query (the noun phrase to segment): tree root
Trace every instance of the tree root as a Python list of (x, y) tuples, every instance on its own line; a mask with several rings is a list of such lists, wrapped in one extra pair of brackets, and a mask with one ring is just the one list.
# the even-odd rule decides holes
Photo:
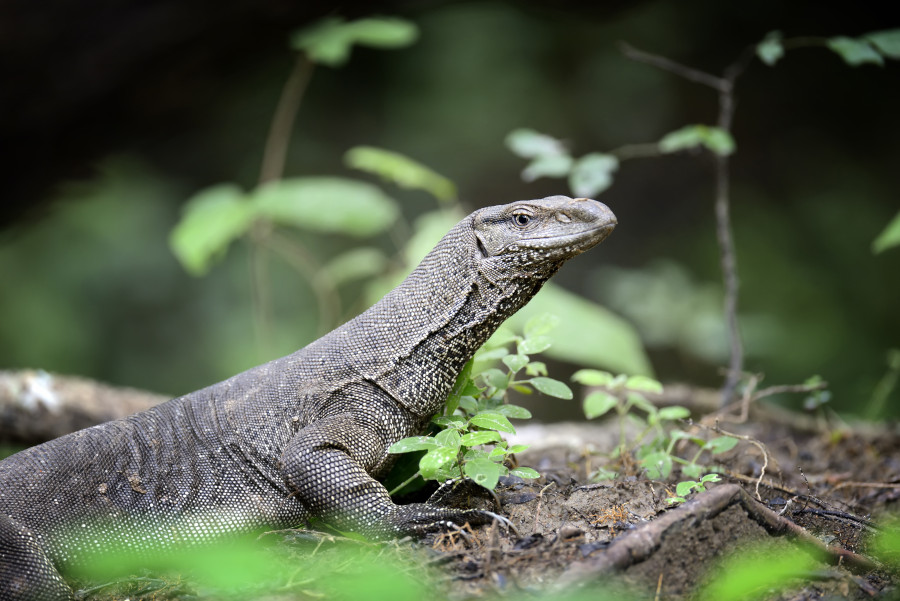
[(854, 572), (863, 573), (872, 570), (875, 566), (871, 560), (845, 549), (827, 545), (801, 527), (757, 502), (742, 488), (734, 483), (716, 487), (633, 531), (614, 540), (606, 550), (595, 557), (573, 564), (558, 578), (557, 585), (564, 588), (591, 580), (601, 575), (622, 570), (647, 560), (660, 548), (664, 539), (694, 526), (704, 520), (713, 518), (731, 506), (738, 505), (746, 512), (748, 516), (772, 535), (788, 535), (797, 542), (820, 553), (832, 564), (840, 564)]

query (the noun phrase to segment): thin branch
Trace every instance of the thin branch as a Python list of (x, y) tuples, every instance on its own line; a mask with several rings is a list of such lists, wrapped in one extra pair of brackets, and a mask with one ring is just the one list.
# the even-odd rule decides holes
[(277, 231), (273, 231), (260, 243), (265, 247), (277, 253), (292, 267), (308, 281), (316, 297), (319, 314), (319, 336), (324, 335), (335, 321), (340, 313), (340, 297), (330, 282), (323, 278), (317, 278), (317, 264), (302, 245), (295, 241), (280, 235)]
[(660, 152), (658, 143), (641, 143), (637, 144), (626, 144), (607, 153), (614, 156), (621, 160), (626, 160), (636, 158), (658, 157), (666, 153)]
[[(259, 184), (280, 179), (283, 175), (288, 147), (294, 122), (313, 70), (314, 64), (301, 52), (282, 90), (270, 127), (265, 144), (259, 179)], [(270, 282), (266, 250), (265, 246), (272, 233), (272, 225), (259, 219), (250, 232), (249, 268), (252, 285), (251, 301), (258, 344), (265, 354), (270, 352), (271, 336), (269, 329), (271, 321), (271, 300), (269, 292)]]
[[(724, 311), (729, 335), (730, 355), (729, 366), (723, 387), (721, 405), (730, 404), (743, 372), (744, 353), (737, 316), (739, 282), (737, 274), (736, 256), (730, 220), (730, 192), (729, 159), (728, 155), (716, 154), (715, 199), (716, 230), (725, 292)], [(719, 106), (717, 124), (718, 128), (730, 134), (735, 108), (734, 87), (737, 79), (755, 56), (755, 46), (745, 48), (737, 60), (726, 68), (722, 78), (681, 64), (664, 57), (639, 50), (622, 42), (619, 47), (626, 57), (655, 66), (685, 79), (713, 88), (718, 92)]]
[(264, 357), (268, 357), (272, 352), (271, 344), (272, 340), (270, 328), (271, 318), (271, 310), (270, 281), (266, 249), (262, 245), (269, 234), (272, 226), (269, 222), (257, 220), (253, 225), (250, 232), (249, 257), (249, 271), (251, 283), (251, 306), (257, 343), (257, 349), (262, 352)]
[(624, 42), (620, 42), (619, 47), (621, 52), (628, 58), (640, 62), (646, 63), (679, 76), (690, 81), (704, 85), (720, 91), (727, 85), (724, 79), (696, 69), (683, 65), (665, 57), (646, 52), (635, 48)]
[(281, 178), (283, 174), (287, 151), (293, 125), (306, 89), (313, 71), (314, 64), (302, 52), (298, 57), (296, 64), (283, 89), (274, 114), (266, 142), (260, 173), (259, 182), (263, 183)]
[[(715, 206), (717, 238), (720, 250), (720, 260), (725, 291), (724, 310), (729, 335), (730, 353), (729, 369), (722, 390), (721, 405), (726, 405), (731, 402), (743, 372), (744, 352), (738, 321), (739, 280), (737, 273), (736, 255), (732, 231), (730, 213), (730, 180), (729, 155), (716, 154), (716, 185)], [(746, 67), (753, 55), (752, 48), (745, 50), (736, 62), (726, 68), (722, 86), (719, 90), (719, 110), (717, 126), (730, 134), (732, 125), (735, 107), (734, 89), (736, 80)]]

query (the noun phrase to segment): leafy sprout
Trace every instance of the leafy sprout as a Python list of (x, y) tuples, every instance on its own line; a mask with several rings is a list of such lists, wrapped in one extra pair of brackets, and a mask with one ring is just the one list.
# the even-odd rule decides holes
[[(432, 424), (440, 429), (433, 435), (411, 437), (400, 440), (389, 448), (390, 453), (405, 453), (424, 451), (415, 474), (393, 490), (393, 495), (417, 478), (439, 481), (466, 477), (492, 491), (501, 477), (509, 474), (528, 479), (540, 476), (535, 470), (527, 467), (507, 467), (513, 455), (527, 449), (527, 445), (509, 445), (503, 438), (503, 434), (515, 434), (515, 429), (509, 419), (528, 419), (532, 414), (525, 408), (509, 403), (508, 394), (511, 389), (529, 395), (536, 390), (546, 395), (564, 399), (573, 399), (572, 390), (564, 383), (547, 376), (546, 365), (530, 356), (548, 349), (551, 343), (547, 334), (559, 321), (555, 316), (541, 315), (528, 321), (522, 336), (508, 335), (499, 347), (483, 351), (467, 364), (457, 380), (442, 414), (432, 418)], [(491, 366), (475, 373), (474, 366), (499, 361), (506, 369)], [(515, 353), (509, 349), (510, 344), (515, 346)]]

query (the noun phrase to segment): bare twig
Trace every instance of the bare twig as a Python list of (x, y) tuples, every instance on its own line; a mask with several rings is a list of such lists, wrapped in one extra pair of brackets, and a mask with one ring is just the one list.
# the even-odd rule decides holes
[(626, 160), (636, 158), (656, 157), (665, 154), (660, 151), (658, 143), (644, 143), (640, 144), (626, 144), (607, 153), (616, 157), (620, 160)]
[(264, 246), (278, 253), (299, 273), (308, 281), (316, 297), (319, 314), (319, 336), (327, 332), (330, 324), (334, 323), (340, 313), (340, 298), (329, 280), (316, 277), (317, 269), (317, 264), (302, 245), (273, 231), (261, 242)]
[(730, 507), (740, 506), (748, 516), (772, 535), (786, 535), (801, 545), (817, 550), (832, 564), (840, 564), (857, 573), (869, 572), (875, 565), (866, 558), (843, 548), (827, 545), (800, 526), (781, 516), (754, 500), (737, 484), (725, 484), (700, 494), (687, 503), (667, 512), (612, 542), (603, 554), (598, 554), (583, 561), (573, 562), (556, 583), (559, 590), (571, 591), (571, 587), (595, 579), (600, 575), (623, 569), (646, 560), (659, 550), (664, 540), (717, 516)]
[[(314, 65), (302, 52), (298, 57), (293, 70), (282, 90), (270, 127), (264, 148), (259, 180), (259, 184), (280, 179), (283, 175), (289, 141), (296, 116), (313, 70)], [(271, 302), (268, 292), (270, 286), (265, 244), (272, 232), (271, 224), (264, 221), (257, 221), (250, 233), (249, 266), (252, 285), (251, 303), (259, 346), (268, 354), (271, 338), (269, 331)]]
[(763, 464), (761, 467), (759, 476), (755, 480), (755, 495), (758, 500), (762, 500), (759, 491), (760, 486), (763, 482), (769, 462), (769, 454), (764, 444), (758, 440), (749, 436), (734, 433), (723, 430), (719, 425), (717, 419), (713, 426), (700, 422), (694, 422), (691, 420), (687, 420), (689, 424), (704, 429), (706, 429), (721, 435), (727, 436), (748, 442), (758, 448), (763, 457)]
[[(739, 328), (737, 313), (739, 286), (737, 271), (736, 256), (730, 219), (730, 182), (729, 155), (716, 153), (716, 193), (715, 206), (717, 237), (720, 249), (720, 259), (725, 290), (725, 314), (730, 340), (730, 356), (729, 369), (722, 390), (722, 405), (728, 404), (732, 399), (743, 372), (744, 351)], [(736, 81), (754, 55), (753, 46), (744, 50), (738, 60), (726, 68), (719, 92), (719, 111), (717, 125), (720, 129), (730, 134), (734, 115), (735, 105), (734, 89)]]
[(621, 51), (627, 58), (648, 64), (677, 75), (683, 78), (712, 88), (721, 91), (725, 83), (723, 79), (702, 71), (683, 65), (665, 57), (640, 50), (624, 42), (620, 42), (619, 46)]
[(771, 386), (760, 390), (756, 389), (763, 376), (756, 374), (747, 374), (748, 380), (740, 399), (729, 404), (712, 413), (703, 417), (700, 422), (706, 425), (715, 423), (724, 418), (735, 408), (740, 407), (740, 413), (736, 418), (723, 420), (732, 423), (744, 423), (749, 415), (750, 405), (762, 399), (773, 395), (787, 393), (808, 393), (826, 389), (829, 383), (823, 381), (813, 384), (781, 385)]
[[(736, 257), (730, 221), (730, 200), (729, 157), (724, 154), (716, 154), (715, 201), (716, 227), (725, 292), (724, 311), (729, 334), (730, 352), (729, 366), (722, 390), (721, 406), (731, 402), (743, 371), (743, 347), (737, 317), (738, 292), (739, 284), (737, 273)], [(754, 56), (754, 47), (747, 48), (735, 62), (726, 68), (722, 78), (676, 62), (664, 57), (640, 50), (621, 42), (620, 47), (624, 55), (631, 59), (649, 64), (683, 78), (712, 88), (718, 92), (719, 108), (717, 124), (718, 128), (730, 134), (735, 105), (734, 90), (736, 81)]]
[(543, 500), (543, 493), (556, 483), (551, 482), (542, 488), (538, 495), (538, 500), (535, 511), (533, 527), (531, 532), (537, 532), (537, 529), (539, 517)]
[(281, 178), (283, 174), (287, 151), (293, 125), (315, 64), (307, 58), (302, 52), (298, 57), (293, 70), (283, 89), (271, 123), (264, 150), (259, 182), (263, 183)]

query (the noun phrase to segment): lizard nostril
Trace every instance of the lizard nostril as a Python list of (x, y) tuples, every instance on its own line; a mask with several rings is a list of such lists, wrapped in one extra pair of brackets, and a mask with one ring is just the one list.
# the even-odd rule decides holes
[(568, 223), (572, 222), (572, 219), (570, 215), (564, 212), (558, 212), (557, 211), (556, 216), (557, 221), (564, 223)]

